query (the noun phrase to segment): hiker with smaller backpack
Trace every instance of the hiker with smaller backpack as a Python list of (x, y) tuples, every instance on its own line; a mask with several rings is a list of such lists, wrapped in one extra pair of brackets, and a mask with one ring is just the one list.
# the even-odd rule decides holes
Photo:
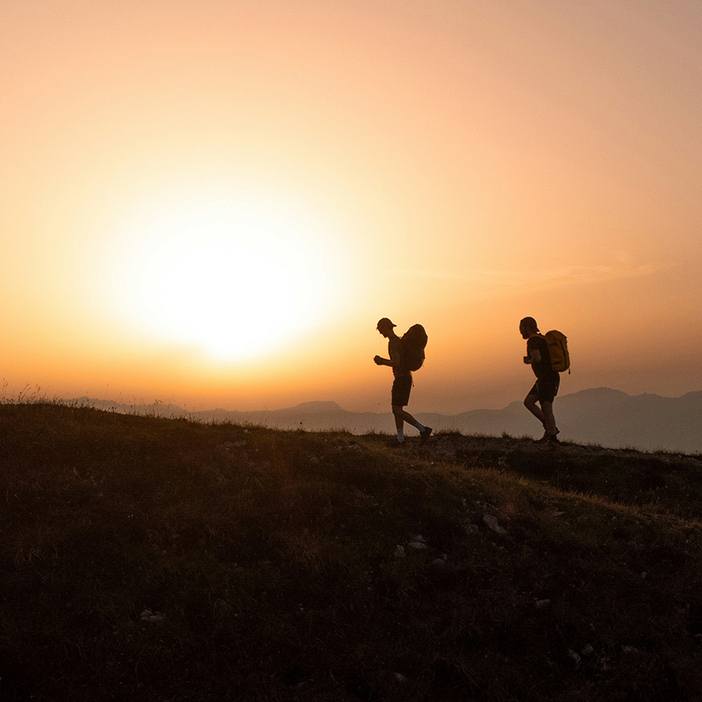
[(387, 318), (381, 318), (377, 325), (378, 332), (384, 337), (388, 339), (388, 359), (376, 355), (373, 360), (377, 365), (392, 366), (394, 379), (391, 396), (391, 405), (397, 431), (397, 438), (400, 445), (404, 443), (404, 422), (416, 427), (420, 434), (420, 445), (423, 445), (432, 433), (432, 428), (424, 426), (403, 408), (409, 403), (409, 397), (413, 383), (412, 372), (420, 368), (424, 360), (424, 348), (427, 342), (427, 335), (422, 325), (413, 325), (401, 339), (394, 331), (395, 325)]
[(544, 434), (538, 443), (558, 443), (558, 430), (553, 410), (553, 403), (558, 392), (560, 381), (559, 373), (569, 369), (570, 363), (565, 334), (554, 330), (542, 335), (534, 318), (526, 317), (520, 321), (519, 330), (523, 338), (527, 340), (527, 354), (523, 359), (524, 363), (532, 366), (536, 381), (524, 401), (524, 405), (544, 426)]

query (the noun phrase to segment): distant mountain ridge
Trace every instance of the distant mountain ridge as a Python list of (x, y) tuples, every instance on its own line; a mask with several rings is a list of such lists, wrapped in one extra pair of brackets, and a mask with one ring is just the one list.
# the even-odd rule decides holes
[[(598, 444), (614, 448), (631, 447), (647, 450), (663, 450), (690, 453), (702, 452), (702, 391), (691, 392), (678, 398), (667, 398), (652, 394), (634, 396), (608, 388), (594, 388), (559, 397), (555, 407), (561, 440)], [(349, 412), (333, 401), (306, 402), (290, 408), (244, 412), (219, 409), (190, 412), (176, 405), (160, 403), (135, 405), (82, 397), (72, 401), (119, 413), (154, 414), (160, 416), (187, 417), (195, 420), (263, 425), (273, 428), (313, 430), (344, 429), (357, 434), (372, 432), (393, 433), (395, 428), (391, 413)], [(435, 430), (456, 431), (465, 434), (528, 436), (538, 437), (541, 433), (539, 425), (518, 400), (499, 410), (478, 409), (454, 415), (418, 412), (414, 415), (422, 422)]]

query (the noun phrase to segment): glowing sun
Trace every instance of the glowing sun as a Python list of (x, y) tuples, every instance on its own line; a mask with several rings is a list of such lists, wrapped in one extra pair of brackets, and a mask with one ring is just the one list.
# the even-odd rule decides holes
[(196, 346), (211, 356), (222, 359), (237, 360), (273, 350), (285, 340), (302, 333), (322, 320), (334, 297), (330, 258), (325, 253), (321, 235), (310, 222), (270, 204), (218, 200), (187, 201), (154, 208), (126, 226), (127, 252), (119, 264), (119, 303), (130, 317), (156, 336)]

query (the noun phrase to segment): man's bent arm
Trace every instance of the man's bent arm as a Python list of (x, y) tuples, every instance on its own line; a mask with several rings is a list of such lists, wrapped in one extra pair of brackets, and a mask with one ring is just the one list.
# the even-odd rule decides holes
[(541, 359), (541, 355), (539, 349), (532, 349), (529, 356), (524, 356), (524, 364), (536, 364), (540, 363)]

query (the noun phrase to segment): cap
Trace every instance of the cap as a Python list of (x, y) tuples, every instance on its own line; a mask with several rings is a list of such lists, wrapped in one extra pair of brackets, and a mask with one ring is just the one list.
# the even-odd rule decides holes
[(379, 329), (382, 327), (386, 327), (388, 326), (393, 327), (397, 326), (388, 318), (382, 318), (378, 321), (377, 325), (377, 329)]
[(520, 322), (520, 327), (525, 326), (538, 330), (538, 326), (536, 320), (532, 317), (524, 317)]

